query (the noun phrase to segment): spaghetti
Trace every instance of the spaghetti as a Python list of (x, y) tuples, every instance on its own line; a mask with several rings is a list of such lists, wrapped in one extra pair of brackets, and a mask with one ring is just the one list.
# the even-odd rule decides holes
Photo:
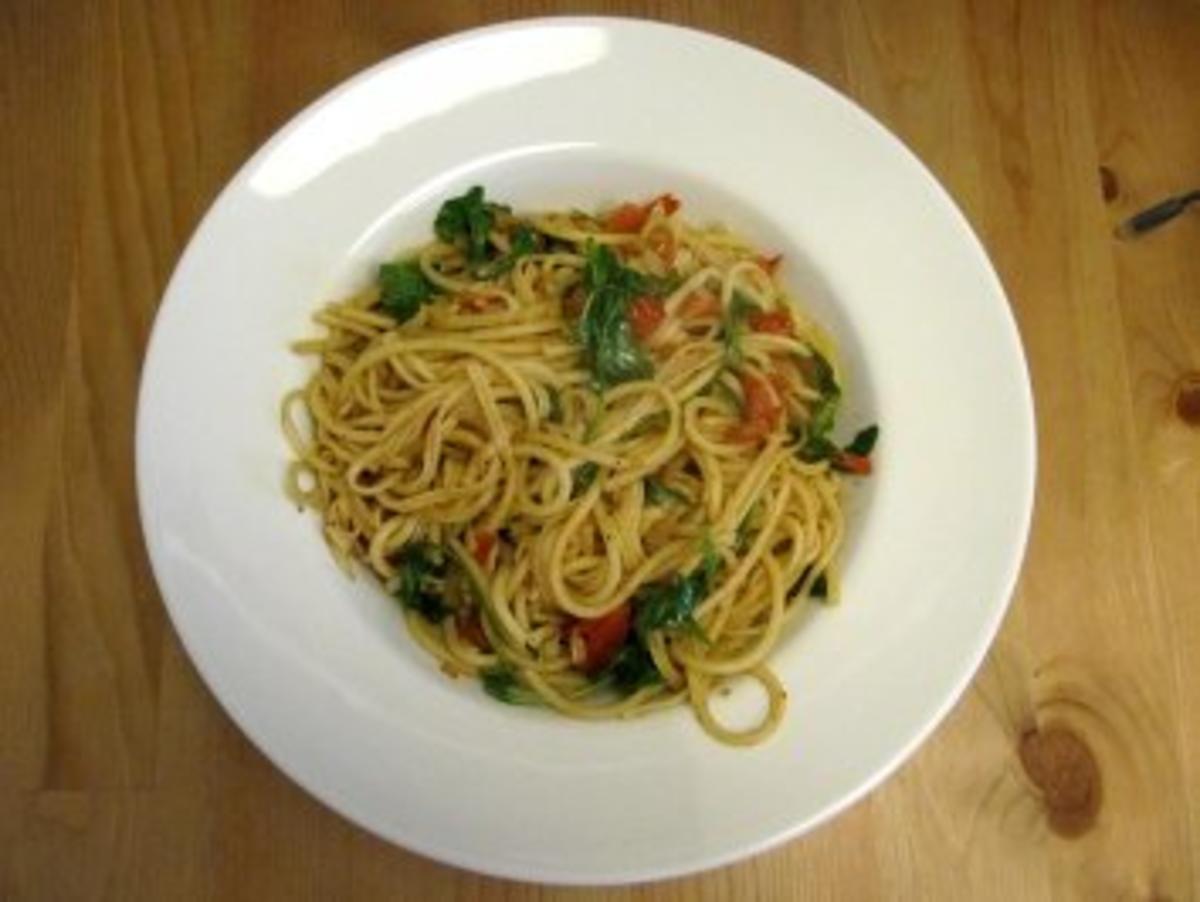
[[(877, 429), (870, 426), (842, 448), (831, 438), (841, 391), (829, 338), (790, 300), (776, 278), (778, 264), (723, 228), (690, 225), (671, 194), (592, 216), (575, 211), (518, 216), (474, 189), (443, 204), (435, 223), (436, 239), (407, 259), (382, 266), (376, 284), (315, 314), (324, 335), (294, 345), (319, 363), (309, 382), (283, 401), (283, 428), (295, 456), (287, 471), (287, 492), (299, 505), (319, 511), (328, 544), (342, 565), (364, 564), (403, 605), (411, 635), (452, 675), (476, 675), (490, 694), (510, 703), (538, 703), (575, 718), (628, 717), (682, 702), (692, 705), (704, 730), (726, 743), (750, 744), (768, 737), (783, 717), (787, 694), (766, 663), (788, 620), (811, 598), (835, 594), (837, 553), (843, 537), (841, 476), (868, 473)], [(716, 718), (710, 703), (717, 687), (744, 676), (760, 683), (768, 701), (762, 722), (734, 730)]]

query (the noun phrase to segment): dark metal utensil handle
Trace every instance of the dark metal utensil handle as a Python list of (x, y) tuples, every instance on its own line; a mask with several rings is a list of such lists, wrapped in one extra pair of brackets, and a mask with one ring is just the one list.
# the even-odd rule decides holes
[(1169, 198), (1142, 211), (1129, 218), (1118, 227), (1117, 232), (1120, 237), (1133, 237), (1151, 230), (1181, 214), (1189, 205), (1200, 200), (1200, 189), (1185, 194)]

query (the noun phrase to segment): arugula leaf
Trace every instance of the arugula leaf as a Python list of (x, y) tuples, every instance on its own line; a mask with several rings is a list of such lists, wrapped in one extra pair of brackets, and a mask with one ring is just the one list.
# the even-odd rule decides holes
[(512, 269), (520, 258), (534, 252), (537, 248), (537, 238), (533, 230), (525, 224), (521, 224), (517, 228), (513, 236), (509, 251), (490, 263), (475, 268), (474, 275), (478, 278), (487, 279), (494, 278)]
[(599, 465), (591, 460), (576, 467), (572, 474), (572, 486), (571, 497), (574, 498), (585, 493), (594, 482), (599, 472)]
[(710, 544), (706, 549), (700, 566), (686, 576), (677, 575), (665, 582), (650, 584), (638, 592), (634, 599), (636, 610), (634, 624), (636, 633), (644, 643), (652, 631), (685, 629), (707, 642), (702, 629), (694, 618), (694, 609), (708, 594), (721, 561), (714, 548)]
[(817, 350), (811, 348), (811, 356), (806, 358), (808, 370), (808, 380), (817, 391), (822, 394), (840, 394), (840, 387), (838, 383), (831, 363)]
[(810, 464), (830, 459), (834, 468), (864, 476), (870, 469), (868, 459), (878, 439), (879, 427), (873, 424), (859, 431), (845, 448), (839, 448), (831, 438), (841, 399), (841, 389), (837, 382), (832, 365), (824, 356), (814, 349), (810, 356), (800, 359), (808, 383), (821, 394), (811, 408), (809, 422), (799, 429), (797, 455)]
[(417, 611), (431, 623), (438, 623), (451, 612), (444, 600), (443, 590), (449, 564), (448, 555), (441, 547), (429, 542), (414, 542), (406, 545), (393, 555), (391, 561), (397, 569), (398, 583), (393, 594), (405, 607)]
[(677, 502), (685, 504), (689, 503), (689, 498), (683, 493), (678, 490), (668, 486), (655, 477), (647, 477), (644, 481), (645, 498), (648, 505), (657, 506)]
[(476, 185), (460, 196), (445, 201), (439, 210), (434, 223), (435, 234), (444, 242), (457, 245), (466, 252), (468, 260), (473, 264), (484, 262), (487, 256), (488, 236), (493, 224), (496, 205), (487, 203), (484, 198), (484, 188)]
[(879, 434), (879, 427), (875, 423), (858, 432), (852, 440), (843, 450), (848, 453), (866, 457), (870, 455), (876, 444)]
[(508, 254), (513, 260), (532, 253), (537, 249), (538, 237), (534, 230), (522, 222), (515, 231)]
[(480, 670), (480, 677), (485, 693), (506, 704), (515, 705), (538, 705), (537, 697), (526, 688), (513, 668), (505, 664), (502, 664)]
[(696, 596), (697, 583), (678, 575), (668, 581), (649, 585), (642, 588), (634, 598), (636, 607), (635, 630), (642, 641), (648, 641), (649, 635), (653, 630), (682, 627), (692, 616), (693, 611), (699, 600)]
[(832, 460), (835, 469), (861, 474), (865, 472), (844, 465), (842, 454), (860, 458), (869, 458), (879, 434), (878, 426), (873, 425), (860, 431), (848, 445), (841, 449), (826, 436), (810, 435), (797, 452), (804, 462), (815, 463), (824, 460)]
[(378, 277), (380, 289), (380, 306), (400, 323), (406, 322), (417, 314), (421, 306), (431, 300), (435, 292), (435, 287), (425, 276), (416, 260), (398, 263), (386, 263), (380, 266)]
[(724, 348), (726, 366), (739, 366), (743, 358), (740, 343), (745, 331), (745, 324), (748, 316), (759, 308), (755, 302), (742, 292), (734, 290), (729, 307), (723, 314), (722, 325), (722, 337)]
[(622, 266), (608, 247), (592, 242), (586, 248), (587, 261), (584, 273), (584, 287), (588, 297), (578, 328), (586, 365), (591, 370), (594, 382), (600, 390), (622, 382), (649, 377), (653, 372), (653, 366), (648, 356), (634, 339), (627, 313), (631, 300), (646, 290), (645, 277), (632, 269)]
[(647, 649), (637, 637), (633, 636), (620, 648), (608, 665), (595, 676), (595, 682), (610, 683), (619, 694), (628, 695), (640, 688), (660, 682), (662, 678)]
[(841, 389), (836, 380), (832, 366), (826, 358), (814, 349), (811, 357), (807, 358), (808, 380), (821, 395), (812, 407), (809, 421), (803, 431), (803, 440), (797, 452), (799, 457), (807, 463), (815, 463), (833, 457), (839, 450), (829, 437), (834, 428), (841, 398)]
[(608, 246), (589, 240), (585, 247), (584, 285), (586, 290), (590, 292), (600, 291), (611, 285), (617, 285), (621, 281), (623, 268), (616, 256)]
[(811, 597), (825, 599), (828, 597), (828, 584), (826, 574), (822, 573), (815, 579), (810, 587), (809, 594)]
[(799, 458), (807, 463), (816, 463), (830, 458), (837, 454), (839, 449), (829, 436), (835, 425), (837, 411), (840, 401), (840, 395), (834, 394), (820, 399), (813, 408), (809, 422), (803, 429), (803, 441), (798, 450)]
[(814, 435), (809, 435), (798, 449), (797, 453), (801, 460), (807, 463), (818, 463), (831, 458), (837, 454), (839, 450), (836, 444), (824, 436)]
[[(828, 582), (827, 575), (822, 571), (813, 581), (808, 590), (807, 597), (824, 600), (828, 600)], [(813, 564), (808, 564), (789, 590), (788, 595), (789, 599), (796, 597), (799, 593), (801, 587), (812, 572)]]
[(840, 404), (840, 393), (833, 393), (823, 397), (813, 409), (808, 428), (810, 436), (826, 436), (832, 431), (835, 425), (838, 408)]

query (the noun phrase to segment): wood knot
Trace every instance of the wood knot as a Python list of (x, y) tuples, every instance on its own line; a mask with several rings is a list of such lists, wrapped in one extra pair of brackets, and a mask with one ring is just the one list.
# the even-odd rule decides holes
[(1116, 176), (1111, 168), (1101, 165), (1098, 171), (1102, 198), (1106, 203), (1110, 203), (1118, 197), (1119, 193), (1119, 184)]
[(1091, 749), (1076, 733), (1065, 727), (1054, 725), (1043, 730), (1031, 729), (1020, 737), (1018, 749), (1020, 761), (1029, 778), (1040, 792), (1050, 828), (1062, 837), (1077, 837), (1087, 832), (1095, 823), (1101, 803), (1101, 781), (1099, 768)]
[(1184, 375), (1178, 382), (1175, 389), (1174, 408), (1177, 416), (1186, 424), (1193, 427), (1200, 427), (1200, 372), (1193, 372)]

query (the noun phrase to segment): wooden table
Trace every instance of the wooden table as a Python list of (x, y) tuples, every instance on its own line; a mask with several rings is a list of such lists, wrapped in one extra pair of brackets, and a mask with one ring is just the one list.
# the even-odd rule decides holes
[[(1200, 895), (1200, 428), (1175, 396), (1185, 374), (1200, 370), (1200, 210), (1138, 241), (1115, 241), (1113, 224), (1139, 207), (1200, 183), (1200, 6), (1183, 0), (846, 2), (530, 3), (117, 2), (102, 4), (9, 0), (0, 12), (0, 458), (4, 489), (0, 514), (0, 899), (771, 899), (1184, 899)], [(1029, 353), (1038, 411), (1040, 467), (1037, 513), (1021, 589), (985, 666), (950, 718), (897, 777), (818, 833), (738, 866), (676, 882), (612, 891), (560, 891), (501, 882), (455, 871), (386, 845), (331, 814), (284, 778), (236, 731), (198, 679), (168, 624), (142, 549), (133, 486), (133, 408), (143, 347), (165, 281), (199, 216), (250, 151), (304, 105), (349, 74), (408, 46), (486, 21), (567, 10), (649, 15), (724, 33), (796, 63), (855, 98), (905, 140), (947, 185), (985, 241), (1010, 293)]]

